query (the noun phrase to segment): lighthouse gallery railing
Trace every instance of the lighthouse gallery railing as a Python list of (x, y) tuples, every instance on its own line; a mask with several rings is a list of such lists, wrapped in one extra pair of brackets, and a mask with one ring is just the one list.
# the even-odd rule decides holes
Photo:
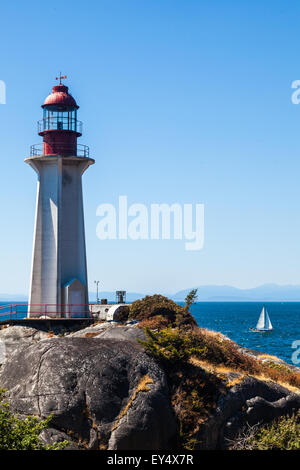
[[(77, 151), (75, 156), (87, 158), (89, 158), (89, 147), (85, 145), (79, 144), (77, 144)], [(43, 143), (38, 143), (40, 144), (35, 144), (30, 147), (30, 156), (39, 156), (43, 155)], [(56, 142), (57, 146), (58, 144), (63, 153), (64, 149), (66, 153), (66, 155), (70, 155), (69, 149), (70, 151), (70, 147), (64, 143)]]
[(83, 125), (81, 121), (77, 120), (77, 118), (72, 118), (68, 116), (50, 116), (40, 120), (39, 120), (37, 124), (38, 128), (38, 133), (50, 130), (65, 130), (74, 131), (82, 134), (82, 129)]
[[(90, 311), (90, 305), (82, 304), (73, 304), (67, 305), (63, 304), (59, 305), (55, 304), (36, 304), (31, 306), (32, 310), (32, 314), (37, 316), (38, 319), (65, 319), (72, 318), (72, 314), (76, 314), (76, 319), (85, 318), (93, 318), (92, 314)], [(0, 322), (10, 320), (23, 319), (27, 317), (28, 309), (28, 303), (20, 304), (0, 305)]]

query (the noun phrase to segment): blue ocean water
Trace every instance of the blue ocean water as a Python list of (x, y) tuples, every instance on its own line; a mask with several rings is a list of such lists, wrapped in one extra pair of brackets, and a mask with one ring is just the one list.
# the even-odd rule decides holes
[[(278, 357), (292, 364), (292, 355), (296, 350), (291, 347), (292, 343), (297, 340), (300, 341), (300, 302), (264, 302), (199, 302), (191, 306), (191, 312), (195, 318), (199, 326), (223, 333), (241, 346), (261, 351)], [(259, 316), (263, 305), (265, 305), (270, 316), (273, 327), (273, 331), (262, 333), (250, 332), (248, 328), (255, 328)], [(299, 366), (300, 364), (293, 364)]]
[[(0, 302), (0, 323), (2, 319), (3, 320), (6, 320), (10, 318), (16, 319), (14, 318), (20, 319), (25, 318), (27, 315), (27, 303), (22, 302), (8, 301), (6, 302)], [(13, 305), (12, 309), (11, 309), (10, 305)], [(16, 310), (17, 312), (17, 317), (15, 314)], [(10, 312), (12, 312), (12, 315), (10, 315)]]
[[(191, 312), (195, 318), (199, 326), (223, 333), (241, 346), (253, 349), (277, 356), (287, 362), (292, 364), (292, 354), (296, 351), (291, 346), (294, 341), (300, 341), (300, 302), (267, 302), (263, 304), (262, 302), (200, 302), (191, 306)], [(253, 333), (248, 330), (255, 327), (263, 305), (265, 305), (270, 316), (273, 327), (273, 331), (264, 333)], [(27, 306), (22, 303), (22, 307), (18, 309), (18, 318), (25, 317), (27, 312)], [(0, 314), (7, 312), (1, 309), (1, 305), (6, 305), (10, 302), (0, 303)], [(0, 320), (6, 318), (1, 315)]]

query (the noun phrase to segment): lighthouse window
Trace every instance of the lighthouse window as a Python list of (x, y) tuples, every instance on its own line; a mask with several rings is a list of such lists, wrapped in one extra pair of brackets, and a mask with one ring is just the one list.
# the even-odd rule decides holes
[(49, 129), (54, 130), (64, 130), (77, 131), (78, 124), (77, 123), (77, 109), (70, 110), (49, 109), (45, 108), (43, 111), (43, 120), (39, 123), (40, 129), (44, 131)]

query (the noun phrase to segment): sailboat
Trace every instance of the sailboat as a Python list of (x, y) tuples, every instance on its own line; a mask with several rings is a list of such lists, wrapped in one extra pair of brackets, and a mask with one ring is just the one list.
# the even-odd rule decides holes
[(250, 328), (250, 331), (258, 332), (262, 332), (274, 330), (269, 316), (267, 311), (265, 307), (263, 306), (259, 319), (257, 323), (256, 328)]

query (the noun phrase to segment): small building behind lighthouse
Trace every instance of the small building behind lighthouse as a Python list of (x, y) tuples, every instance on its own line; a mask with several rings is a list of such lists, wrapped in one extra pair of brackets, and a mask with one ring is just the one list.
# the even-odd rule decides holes
[(82, 124), (77, 118), (78, 106), (75, 100), (69, 92), (68, 87), (61, 83), (61, 76), (59, 84), (53, 87), (53, 91), (46, 99), (42, 106), (43, 112), (43, 118), (38, 123), (38, 133), (43, 139), (43, 143), (31, 146), (31, 156), (25, 160), (37, 173), (38, 181), (31, 277), (28, 310), (28, 318), (50, 317), (71, 318), (86, 317), (90, 315), (89, 311), (87, 269), (82, 186), (82, 175), (95, 161), (89, 157), (89, 150), (87, 146), (79, 145), (76, 140), (82, 135)]

